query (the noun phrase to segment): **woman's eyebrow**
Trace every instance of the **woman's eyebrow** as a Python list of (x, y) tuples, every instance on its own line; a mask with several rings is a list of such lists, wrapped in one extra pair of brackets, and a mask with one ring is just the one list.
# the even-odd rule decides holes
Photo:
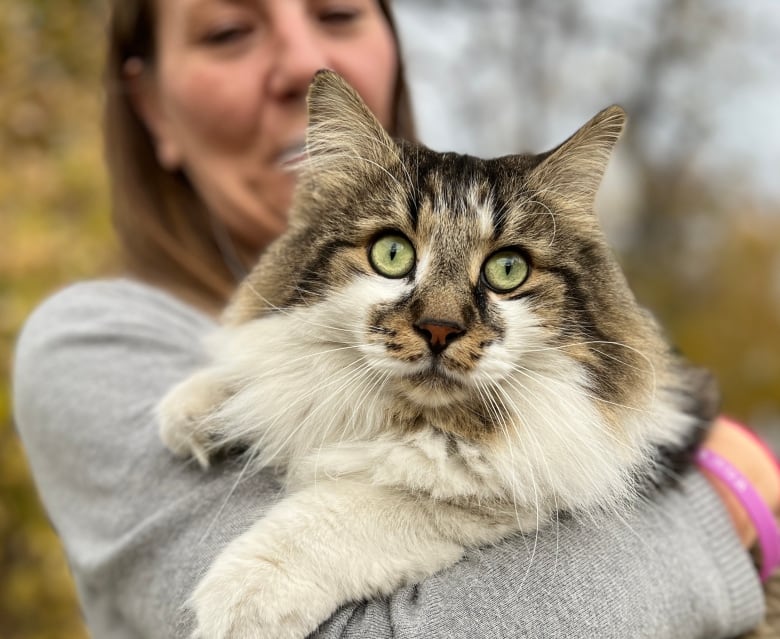
[(252, 6), (254, 7), (266, 4), (267, 0), (194, 0), (192, 7), (194, 9), (199, 9), (208, 5), (223, 4), (245, 6)]

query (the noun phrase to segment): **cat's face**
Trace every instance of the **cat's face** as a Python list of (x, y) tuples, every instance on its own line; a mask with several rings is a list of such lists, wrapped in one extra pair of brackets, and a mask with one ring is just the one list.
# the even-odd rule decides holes
[(560, 266), (554, 250), (549, 250), (560, 223), (521, 186), (525, 167), (505, 161), (483, 161), (463, 156), (434, 154), (430, 151), (404, 146), (405, 164), (413, 171), (415, 201), (410, 208), (406, 196), (393, 207), (394, 214), (373, 216), (377, 234), (367, 237), (352, 266), (374, 282), (375, 300), (366, 295), (364, 352), (376, 368), (393, 374), (397, 387), (414, 402), (427, 406), (442, 406), (490, 386), (494, 381), (515, 376), (554, 335), (565, 332), (565, 284), (548, 269)]
[(613, 405), (639, 405), (652, 391), (652, 367), (643, 351), (660, 349), (655, 330), (638, 308), (599, 231), (593, 211), (593, 200), (610, 152), (623, 127), (624, 115), (617, 107), (602, 112), (559, 148), (542, 156), (512, 156), (491, 160), (434, 152), (413, 143), (391, 141), (357, 98), (334, 74), (320, 74), (310, 95), (309, 161), (301, 174), (290, 231), (272, 247), (233, 306), (233, 320), (242, 321), (266, 313), (270, 307), (306, 309), (327, 306), (328, 327), (321, 330), (322, 343), (344, 342), (378, 374), (383, 386), (425, 410), (454, 405), (479, 406), (479, 422), (519, 394), (566, 379), (585, 390), (604, 413)]

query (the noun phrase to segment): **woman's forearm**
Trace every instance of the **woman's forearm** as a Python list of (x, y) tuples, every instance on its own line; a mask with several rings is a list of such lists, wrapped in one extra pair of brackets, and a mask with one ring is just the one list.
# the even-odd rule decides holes
[[(92, 634), (103, 637), (187, 637), (193, 625), (185, 600), (218, 551), (257, 520), (280, 496), (280, 485), (270, 473), (247, 476), (238, 462), (229, 460), (203, 473), (195, 463), (174, 459), (159, 441), (153, 407), (170, 385), (192, 371), (202, 356), (193, 345), (210, 325), (208, 319), (142, 285), (118, 282), (82, 285), (58, 295), (34, 316), (19, 343), (14, 390), (18, 423), (45, 505), (65, 545)], [(756, 575), (715, 492), (696, 471), (684, 480), (681, 490), (672, 490), (628, 516), (613, 513), (592, 521), (563, 520), (535, 536), (515, 536), (492, 547), (470, 550), (461, 562), (418, 585), (405, 587), (389, 598), (344, 607), (322, 628), (322, 637), (622, 637), (730, 637), (751, 627), (762, 614), (762, 596)]]
[[(780, 510), (780, 474), (776, 463), (770, 453), (743, 429), (727, 419), (719, 419), (705, 441), (704, 446), (714, 451), (729, 461), (748, 480), (770, 508), (776, 513)], [(756, 534), (755, 525), (731, 489), (726, 486), (723, 481), (710, 473), (704, 473), (723, 502), (731, 518), (736, 531), (744, 547), (749, 548), (756, 543)]]

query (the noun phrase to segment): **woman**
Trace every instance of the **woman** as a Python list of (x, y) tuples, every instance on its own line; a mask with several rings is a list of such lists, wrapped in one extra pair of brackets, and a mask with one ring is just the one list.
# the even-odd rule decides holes
[[(132, 279), (78, 284), (52, 297), (31, 317), (19, 341), (15, 372), (16, 419), (45, 505), (65, 545), (90, 630), (95, 637), (187, 637), (193, 626), (183, 602), (216, 553), (257, 519), (278, 498), (280, 487), (271, 474), (243, 477), (241, 463), (228, 458), (208, 472), (173, 459), (159, 442), (153, 410), (165, 391), (204, 361), (200, 343), (248, 263), (284, 228), (294, 180), (288, 165), (300, 152), (305, 124), (304, 94), (314, 71), (327, 66), (348, 79), (392, 134), (413, 135), (397, 42), (386, 2), (368, 0), (114, 0), (106, 78), (106, 137), (116, 222)], [(733, 530), (750, 546), (754, 535), (749, 520), (728, 500), (725, 508), (703, 476), (693, 473), (654, 505), (648, 504), (630, 520), (590, 527), (568, 520), (535, 539), (513, 538), (495, 547), (469, 552), (461, 563), (419, 585), (402, 589), (388, 600), (346, 605), (320, 631), (324, 637), (639, 637), (729, 637), (752, 627), (762, 615), (762, 598), (756, 575)], [(770, 459), (739, 432), (722, 423), (712, 443), (747, 473), (772, 505), (780, 504), (780, 490)]]

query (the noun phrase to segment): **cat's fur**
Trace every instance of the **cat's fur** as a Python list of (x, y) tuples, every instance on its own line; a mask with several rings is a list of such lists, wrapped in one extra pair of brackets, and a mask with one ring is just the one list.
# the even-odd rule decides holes
[[(331, 72), (318, 73), (309, 92), (308, 160), (303, 164), (288, 231), (269, 249), (235, 295), (213, 344), (213, 362), (174, 389), (161, 405), (162, 438), (174, 452), (195, 455), (205, 464), (212, 449), (242, 442), (254, 468), (272, 466), (285, 471), (287, 494), (268, 514), (222, 552), (192, 595), (200, 637), (304, 637), (346, 602), (390, 593), (403, 584), (420, 580), (458, 561), (466, 546), (490, 544), (510, 534), (538, 529), (562, 512), (574, 514), (622, 508), (682, 470), (716, 409), (707, 380), (672, 352), (651, 317), (637, 305), (599, 229), (593, 209), (595, 194), (626, 117), (618, 106), (604, 110), (552, 152), (487, 160), (441, 153), (388, 136), (353, 91)], [(377, 274), (369, 257), (374, 240), (386, 230), (407, 237), (415, 249), (415, 265), (405, 277), (390, 278)], [(517, 289), (499, 294), (488, 287), (482, 268), (488, 256), (511, 246), (530, 263), (530, 276)]]

